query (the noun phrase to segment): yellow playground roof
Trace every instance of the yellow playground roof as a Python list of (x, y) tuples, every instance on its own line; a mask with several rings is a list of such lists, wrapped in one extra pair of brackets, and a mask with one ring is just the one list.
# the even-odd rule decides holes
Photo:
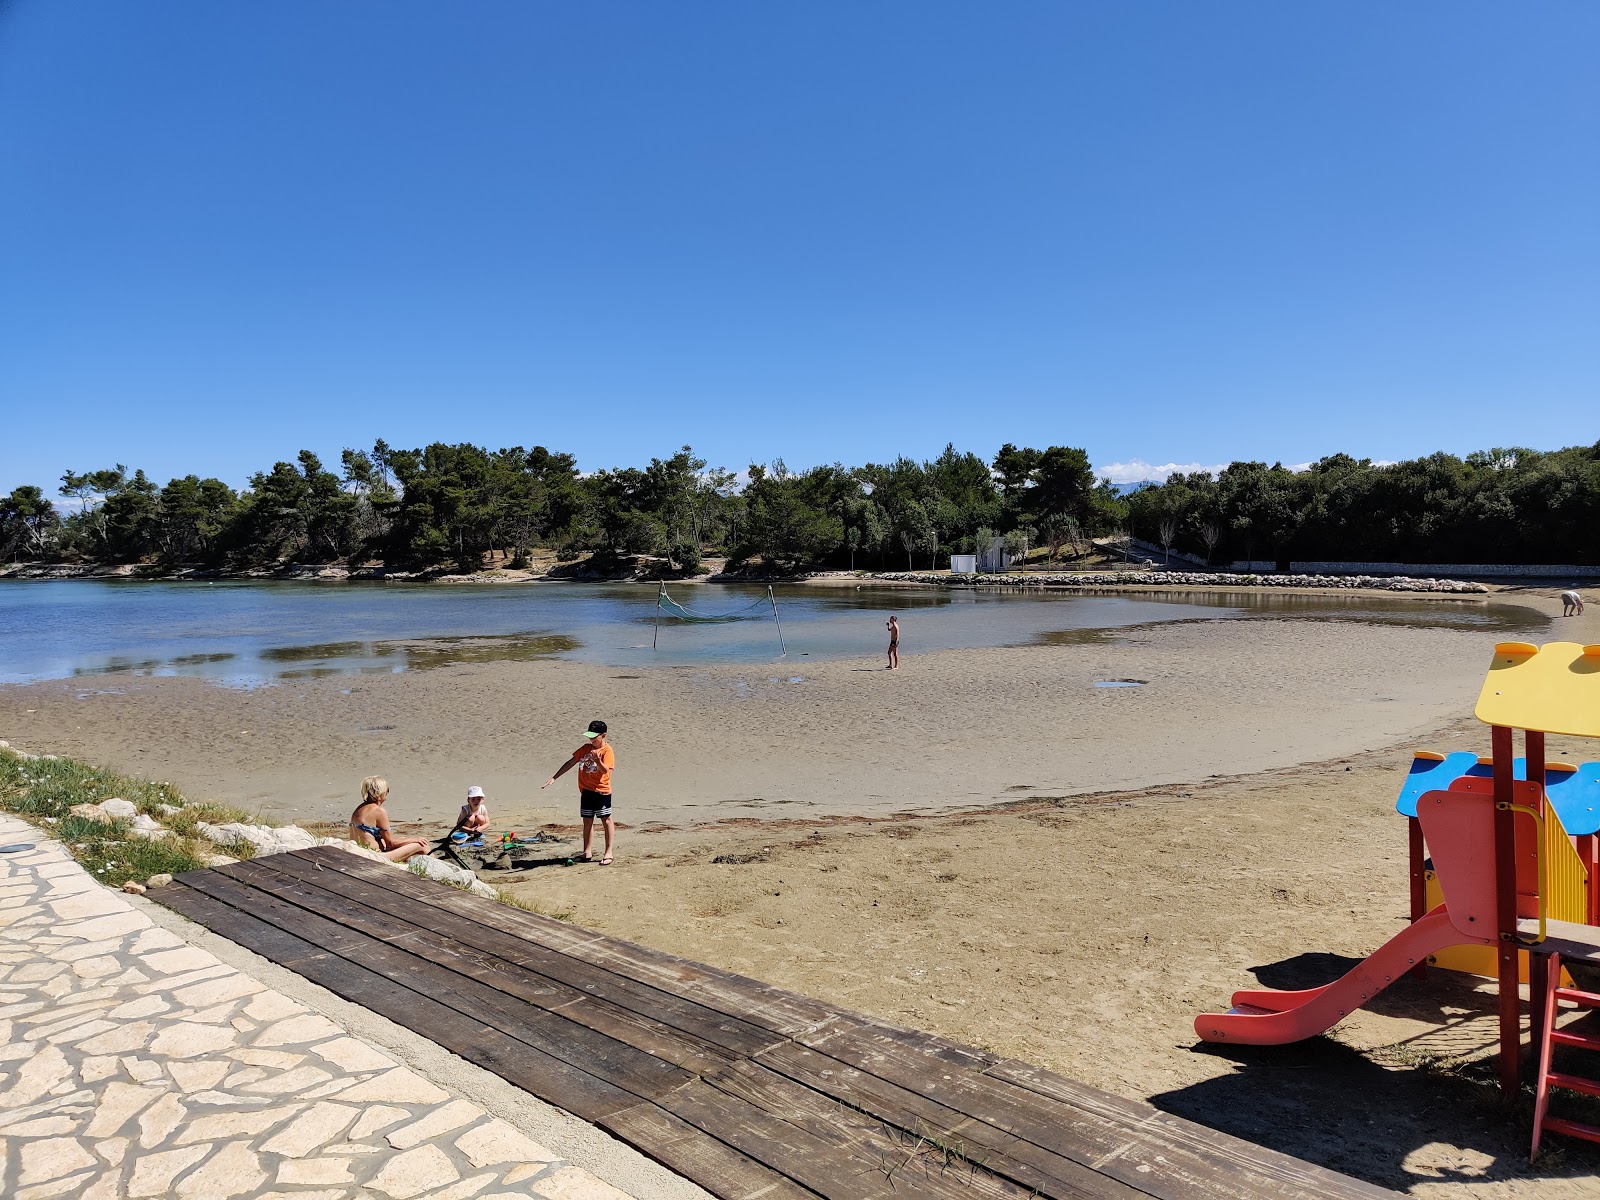
[(1487, 724), (1584, 737), (1600, 737), (1600, 645), (1586, 646), (1570, 642), (1552, 642), (1541, 647), (1526, 643), (1515, 642), (1498, 644), (1475, 709), (1476, 717)]

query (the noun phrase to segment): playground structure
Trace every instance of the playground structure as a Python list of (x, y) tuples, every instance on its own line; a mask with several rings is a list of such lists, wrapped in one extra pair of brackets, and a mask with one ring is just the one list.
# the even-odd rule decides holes
[[(1551, 1069), (1554, 1044), (1600, 1050), (1600, 1039), (1554, 1028), (1559, 1002), (1600, 1008), (1600, 994), (1565, 985), (1564, 963), (1600, 964), (1600, 763), (1572, 764), (1546, 762), (1547, 733), (1600, 739), (1600, 647), (1555, 641), (1542, 647), (1520, 642), (1497, 645), (1474, 714), (1491, 728), (1491, 755), (1418, 753), (1396, 804), (1409, 821), (1411, 924), (1337, 981), (1303, 991), (1235, 991), (1229, 1012), (1197, 1016), (1195, 1030), (1206, 1041), (1259, 1045), (1290, 1043), (1323, 1033), (1402, 976), (1434, 964), (1488, 975), (1497, 981), (1499, 1001), (1499, 1080), (1503, 1098), (1520, 1091), (1522, 1044), (1520, 982), (1529, 982), (1532, 1042), (1537, 1069), (1533, 1153), (1546, 1129), (1600, 1142), (1600, 1128), (1546, 1116), (1551, 1086), (1600, 1096), (1600, 1082)], [(1514, 757), (1514, 733), (1523, 730), (1524, 756)]]

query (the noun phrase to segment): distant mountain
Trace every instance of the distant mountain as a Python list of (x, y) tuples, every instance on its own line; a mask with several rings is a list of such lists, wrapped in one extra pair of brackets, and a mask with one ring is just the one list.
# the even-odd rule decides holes
[(1112, 489), (1118, 496), (1125, 496), (1148, 487), (1158, 486), (1160, 481), (1152, 480), (1139, 481), (1111, 484)]

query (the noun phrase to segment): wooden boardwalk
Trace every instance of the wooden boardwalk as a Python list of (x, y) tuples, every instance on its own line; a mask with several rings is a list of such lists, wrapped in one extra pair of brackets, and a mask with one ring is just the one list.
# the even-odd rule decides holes
[(1367, 1198), (1394, 1194), (1017, 1061), (855, 1014), (730, 973), (491, 902), (331, 847), (189, 873), (150, 896), (212, 930), (403, 1026), (619, 1138), (725, 1200), (784, 1200), (1074, 1198)]

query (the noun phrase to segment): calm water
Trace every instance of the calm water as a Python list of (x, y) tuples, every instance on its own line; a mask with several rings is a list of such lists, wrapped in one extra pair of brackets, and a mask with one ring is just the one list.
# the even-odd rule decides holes
[[(0, 684), (83, 677), (86, 688), (111, 684), (93, 678), (120, 670), (147, 675), (198, 675), (232, 687), (254, 687), (297, 678), (424, 669), (460, 662), (559, 657), (619, 666), (778, 661), (781, 643), (764, 587), (689, 585), (669, 588), (674, 599), (713, 616), (743, 611), (744, 619), (702, 624), (663, 619), (655, 631), (656, 591), (654, 584), (414, 585), (232, 582), (71, 581), (0, 581)], [(789, 669), (799, 670), (808, 658), (875, 656), (884, 650), (887, 614), (901, 614), (905, 653), (942, 649), (1099, 640), (1129, 626), (1188, 619), (1284, 617), (1386, 623), (1531, 634), (1547, 627), (1547, 618), (1525, 606), (1283, 593), (1225, 597), (1030, 595), (897, 589), (778, 587), (775, 593)]]

